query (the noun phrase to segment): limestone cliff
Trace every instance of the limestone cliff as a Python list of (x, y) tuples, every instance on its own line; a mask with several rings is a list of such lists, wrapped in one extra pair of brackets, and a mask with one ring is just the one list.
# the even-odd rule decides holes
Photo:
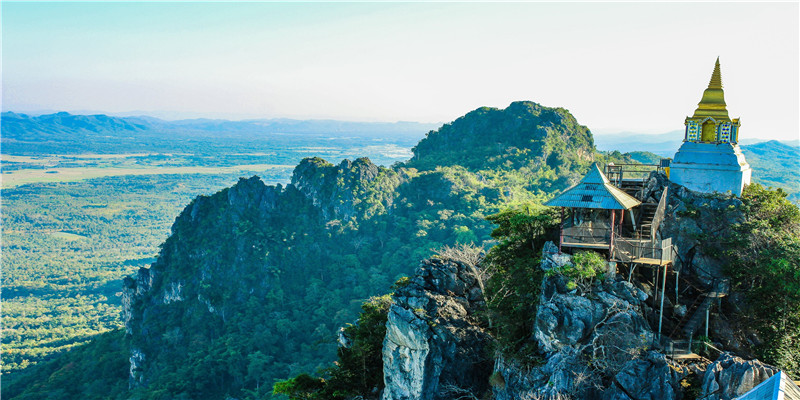
[[(610, 275), (602, 282), (596, 282), (590, 291), (581, 293), (576, 289), (569, 290), (562, 276), (555, 275), (544, 279), (532, 340), (536, 342), (543, 360), (541, 365), (526, 368), (514, 361), (498, 358), (495, 366), (496, 382), (494, 393), (498, 400), (526, 398), (597, 398), (622, 399), (626, 395), (642, 398), (664, 399), (677, 398), (674, 394), (680, 392), (680, 380), (686, 375), (676, 364), (657, 352), (647, 351), (653, 342), (655, 334), (644, 316), (646, 309), (644, 302), (649, 295), (628, 282)], [(570, 257), (558, 254), (553, 244), (544, 247), (543, 267), (556, 268), (572, 263)]]
[(484, 356), (491, 338), (479, 324), (474, 315), (484, 306), (481, 290), (477, 279), (468, 266), (453, 260), (432, 259), (423, 262), (410, 284), (396, 291), (388, 317), (387, 330), (383, 351), (385, 389), (382, 400), (441, 399), (453, 399), (471, 393), (482, 393), (486, 391), (492, 363)]

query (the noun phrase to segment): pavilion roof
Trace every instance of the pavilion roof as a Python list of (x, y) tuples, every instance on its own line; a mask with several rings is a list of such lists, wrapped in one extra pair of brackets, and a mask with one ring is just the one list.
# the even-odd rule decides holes
[(608, 179), (600, 170), (595, 162), (580, 182), (553, 199), (545, 203), (546, 206), (552, 206), (576, 208), (603, 209), (622, 209), (626, 210), (638, 206), (641, 202), (610, 183)]

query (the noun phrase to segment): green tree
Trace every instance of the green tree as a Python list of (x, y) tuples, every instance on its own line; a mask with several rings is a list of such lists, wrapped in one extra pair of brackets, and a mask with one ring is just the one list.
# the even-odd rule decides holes
[(546, 241), (556, 239), (558, 221), (555, 209), (527, 205), (517, 209), (509, 209), (488, 217), (488, 220), (498, 225), (491, 236), (500, 242), (488, 252), (485, 261), (491, 271), (486, 287), (486, 298), (492, 324), (491, 328), (502, 352), (525, 363), (537, 362), (534, 344), (528, 340), (532, 333), (542, 281), (544, 274), (538, 266), (540, 261), (541, 249)]
[(762, 336), (763, 342), (756, 350), (760, 358), (796, 375), (800, 374), (800, 209), (786, 199), (787, 195), (782, 189), (771, 190), (757, 184), (751, 184), (743, 191), (742, 200), (743, 221), (734, 227), (731, 245), (727, 254), (730, 261), (726, 267), (726, 273), (732, 278), (734, 289), (742, 292), (747, 296), (750, 309), (747, 316)]

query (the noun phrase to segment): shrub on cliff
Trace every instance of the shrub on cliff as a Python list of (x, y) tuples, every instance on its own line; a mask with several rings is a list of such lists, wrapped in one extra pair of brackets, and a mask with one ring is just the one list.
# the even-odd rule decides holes
[(547, 277), (558, 273), (564, 276), (568, 279), (567, 286), (568, 290), (577, 289), (582, 293), (586, 293), (590, 292), (595, 279), (604, 279), (605, 260), (600, 254), (594, 251), (579, 251), (572, 256), (572, 263), (559, 268), (555, 268), (547, 272)]

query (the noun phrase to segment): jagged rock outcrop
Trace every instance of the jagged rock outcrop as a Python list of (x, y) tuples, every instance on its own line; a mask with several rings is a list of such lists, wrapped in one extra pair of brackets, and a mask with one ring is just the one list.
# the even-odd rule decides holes
[(488, 390), (488, 378), (491, 371), (491, 362), (485, 357), (485, 349), (490, 341), (489, 334), (475, 321), (475, 313), (483, 307), (480, 285), (469, 267), (460, 262), (449, 260), (431, 259), (423, 262), (415, 276), (408, 285), (396, 291), (388, 316), (387, 331), (383, 349), (384, 377), (385, 387), (382, 400), (402, 400), (421, 399), (428, 400), (457, 398), (468, 393), (478, 396)]
[(682, 399), (682, 393), (681, 380), (688, 375), (689, 370), (668, 359), (664, 354), (650, 350), (644, 357), (631, 360), (624, 365), (621, 371), (614, 376), (612, 387), (604, 393), (603, 400), (645, 400)]
[(717, 360), (708, 366), (703, 377), (702, 386), (702, 398), (710, 400), (731, 400), (743, 394), (778, 372), (777, 368), (764, 364), (757, 360), (746, 360), (729, 353), (722, 353)]
[[(517, 362), (498, 359), (495, 365), (496, 379), (504, 383), (493, 388), (497, 400), (508, 400), (524, 398), (600, 398), (610, 390), (610, 398), (620, 398), (627, 393), (654, 393), (667, 387), (674, 387), (680, 380), (663, 356), (642, 352), (653, 343), (654, 334), (643, 315), (643, 304), (648, 295), (627, 281), (610, 278), (604, 282), (595, 282), (589, 293), (581, 293), (576, 289), (570, 290), (562, 276), (556, 274), (544, 279), (533, 336), (544, 361), (543, 365), (527, 368), (520, 366)], [(571, 257), (562, 255), (552, 256), (552, 245), (545, 245), (542, 267), (549, 269), (558, 268), (571, 263)], [(651, 381), (641, 383), (628, 377), (645, 372)], [(611, 382), (619, 382), (616, 387), (611, 387)], [(675, 396), (661, 398), (680, 398)]]
[[(304, 159), (295, 169), (292, 176), (292, 185), (311, 199), (315, 206), (321, 209), (326, 220), (338, 219), (346, 221), (354, 217), (368, 217), (377, 213), (387, 212), (391, 208), (396, 194), (395, 189), (404, 179), (404, 175), (389, 169), (377, 166), (367, 158), (359, 158), (352, 162), (345, 159), (337, 167), (317, 157)], [(374, 198), (379, 201), (364, 201), (368, 198)]]

